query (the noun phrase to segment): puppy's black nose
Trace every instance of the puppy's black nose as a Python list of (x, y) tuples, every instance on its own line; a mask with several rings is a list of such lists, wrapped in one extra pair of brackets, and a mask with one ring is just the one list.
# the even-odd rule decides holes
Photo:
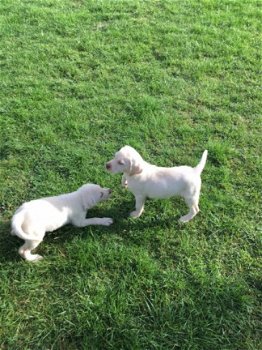
[(113, 193), (112, 192), (111, 188), (110, 190), (109, 188), (109, 194)]
[(110, 163), (106, 163), (106, 169), (109, 170), (111, 169), (111, 164)]

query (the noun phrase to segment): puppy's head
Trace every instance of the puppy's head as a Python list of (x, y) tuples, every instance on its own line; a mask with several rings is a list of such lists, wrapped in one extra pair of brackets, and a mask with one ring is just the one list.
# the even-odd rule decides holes
[(115, 155), (114, 159), (106, 163), (106, 168), (109, 172), (114, 173), (125, 173), (130, 176), (134, 175), (139, 174), (142, 172), (143, 168), (143, 159), (135, 149), (129, 146), (125, 146), (119, 150)]
[(78, 191), (80, 194), (84, 208), (87, 209), (92, 207), (102, 201), (107, 200), (112, 192), (112, 190), (108, 188), (103, 188), (98, 185), (94, 184), (86, 184), (81, 187), (80, 187)]

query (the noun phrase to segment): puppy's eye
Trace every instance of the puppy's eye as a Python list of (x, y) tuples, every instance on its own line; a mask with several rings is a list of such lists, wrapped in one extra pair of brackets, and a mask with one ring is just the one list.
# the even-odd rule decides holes
[(123, 160), (119, 160), (118, 163), (120, 165), (124, 165), (124, 161)]

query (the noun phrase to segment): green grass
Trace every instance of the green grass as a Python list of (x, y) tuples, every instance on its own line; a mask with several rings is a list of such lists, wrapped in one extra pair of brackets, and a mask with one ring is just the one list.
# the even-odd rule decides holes
[[(0, 350), (57, 349), (61, 350), (112, 349), (257, 350), (262, 346), (259, 331), (261, 324), (261, 124), (261, 5), (260, 1), (224, 0), (158, 1), (2, 0), (0, 6), (1, 39), (0, 140), (1, 171), (0, 176)], [(202, 175), (203, 183), (199, 215), (186, 225), (178, 225), (178, 218), (186, 213), (186, 207), (182, 200), (147, 201), (144, 215), (136, 220), (127, 217), (134, 204), (134, 196), (120, 187), (120, 176), (112, 176), (105, 171), (104, 164), (124, 144), (135, 146), (147, 161), (164, 166), (197, 164), (204, 149), (209, 149), (208, 163)], [(10, 220), (15, 210), (22, 202), (30, 199), (72, 191), (88, 181), (111, 187), (114, 191), (113, 197), (87, 215), (112, 216), (115, 224), (110, 227), (89, 227), (81, 229), (68, 226), (48, 235), (37, 251), (46, 258), (37, 264), (30, 264), (20, 258), (17, 251), (22, 241), (10, 235)]]

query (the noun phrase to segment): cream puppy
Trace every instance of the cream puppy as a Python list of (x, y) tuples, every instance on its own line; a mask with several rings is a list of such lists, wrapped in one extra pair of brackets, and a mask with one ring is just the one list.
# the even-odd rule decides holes
[(201, 173), (204, 169), (207, 157), (207, 150), (205, 150), (199, 163), (196, 167), (183, 166), (167, 168), (168, 167), (159, 167), (146, 162), (135, 149), (129, 146), (125, 146), (116, 153), (114, 158), (106, 164), (107, 170), (112, 173), (123, 173), (122, 181), (122, 185), (129, 188), (131, 192), (135, 195), (136, 205), (136, 210), (129, 214), (135, 218), (139, 217), (142, 213), (144, 209), (144, 205), (146, 198), (167, 198), (173, 196), (180, 196), (184, 198), (189, 208), (189, 213), (180, 218), (180, 222), (188, 222), (200, 211), (198, 206), (201, 186)]
[(90, 225), (102, 225), (107, 226), (113, 223), (112, 218), (94, 218), (86, 219), (86, 211), (102, 201), (108, 199), (111, 190), (106, 188), (102, 188), (98, 185), (92, 184), (85, 184), (74, 192), (51, 197), (42, 198), (25, 203), (17, 209), (12, 219), (12, 229), (11, 234), (16, 235), (21, 239), (25, 240), (25, 244), (19, 248), (19, 254), (28, 261), (36, 261), (43, 257), (37, 254), (31, 254), (31, 251), (39, 245), (43, 239), (46, 232), (51, 232), (66, 224), (72, 224), (78, 227), (84, 227)]

